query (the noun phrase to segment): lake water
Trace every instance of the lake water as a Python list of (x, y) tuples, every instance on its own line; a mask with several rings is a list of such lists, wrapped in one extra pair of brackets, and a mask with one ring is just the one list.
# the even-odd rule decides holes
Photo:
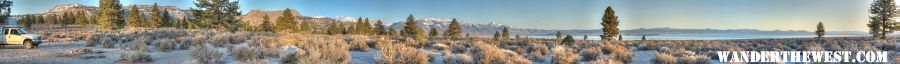
[[(761, 34), (664, 34), (662, 35), (657, 35), (647, 36), (645, 37), (649, 40), (715, 40), (736, 39), (755, 39), (776, 38), (812, 38), (816, 36), (814, 35), (783, 35)], [(623, 36), (624, 40), (640, 40), (642, 36), (638, 35), (625, 35)], [(869, 35), (825, 35), (825, 37), (856, 37), (867, 36)], [(556, 36), (554, 35), (531, 35), (527, 37), (533, 38), (556, 38)], [(600, 40), (600, 37), (597, 35), (588, 35), (588, 39), (593, 40)], [(583, 39), (583, 35), (573, 35), (573, 38), (578, 39)], [(527, 36), (520, 36), (522, 37), (526, 37)]]

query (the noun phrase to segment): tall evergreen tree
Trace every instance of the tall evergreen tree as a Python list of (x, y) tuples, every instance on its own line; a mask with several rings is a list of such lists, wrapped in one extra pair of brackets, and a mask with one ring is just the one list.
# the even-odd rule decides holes
[(585, 34), (583, 37), (583, 40), (587, 40), (588, 38), (587, 34), (586, 36)]
[(621, 35), (618, 35), (618, 41), (622, 41), (623, 39)]
[(128, 23), (127, 26), (132, 27), (143, 27), (146, 25), (143, 25), (144, 20), (143, 16), (145, 16), (139, 11), (137, 6), (133, 5), (129, 7), (131, 8), (131, 9), (128, 15), (128, 18), (126, 22)]
[(825, 30), (822, 22), (819, 22), (817, 25), (817, 31), (816, 29), (815, 34), (818, 36), (815, 38), (822, 38), (825, 34)]
[(297, 21), (301, 23), (299, 25), (301, 26), (297, 29), (300, 31), (310, 31), (311, 33), (312, 29), (313, 27), (314, 29), (314, 24), (310, 21), (305, 21), (301, 19)]
[(282, 16), (277, 19), (276, 26), (276, 32), (296, 32), (298, 27), (296, 20), (292, 12), (291, 13), (291, 9), (285, 9), (282, 14), (283, 14)]
[(168, 15), (170, 15), (168, 9), (160, 9), (163, 11), (159, 12), (162, 14), (157, 17), (159, 17), (163, 19), (158, 21), (160, 21), (160, 26), (167, 27), (174, 27), (174, 23), (176, 23), (171, 19), (173, 18)]
[(87, 13), (81, 12), (76, 12), (75, 24), (77, 24), (81, 26), (84, 26), (90, 24), (89, 22), (90, 22), (89, 18), (90, 19), (86, 14)]
[(398, 34), (399, 33), (395, 30), (397, 29), (392, 28), (388, 28), (387, 34), (390, 36), (397, 36)]
[(413, 15), (411, 13), (407, 18), (407, 20), (405, 24), (404, 28), (400, 34), (406, 37), (410, 37), (414, 38), (419, 41), (424, 41), (425, 39), (425, 35), (422, 30), (423, 29), (418, 28), (417, 23), (416, 23)]
[(19, 22), (19, 25), (21, 25), (26, 28), (31, 28), (32, 24), (34, 24), (37, 20), (37, 18), (33, 15), (26, 15), (28, 16), (24, 16), (25, 20), (24, 22)]
[(619, 20), (616, 18), (618, 18), (615, 14), (614, 10), (610, 7), (607, 7), (605, 11), (604, 16), (603, 16), (601, 25), (603, 25), (603, 28), (604, 36), (600, 37), (603, 39), (608, 41), (612, 39), (613, 37), (618, 36), (619, 36), (619, 30), (617, 26), (618, 26)]
[(647, 40), (645, 36), (646, 35), (642, 35), (641, 40)]
[(147, 26), (145, 27), (153, 28), (157, 28), (161, 27), (161, 22), (165, 19), (161, 18), (164, 16), (161, 13), (161, 12), (157, 4), (155, 2), (153, 6), (152, 5), (150, 12), (151, 10), (150, 16), (151, 16), (149, 21), (145, 21), (148, 23), (144, 24)]
[(117, 27), (123, 26), (121, 20), (122, 16), (120, 12), (120, 10), (122, 7), (119, 2), (119, 0), (100, 0), (100, 5), (99, 3), (100, 10), (101, 11), (97, 14), (99, 18), (97, 21), (99, 25), (98, 26), (99, 29), (108, 30), (117, 29)]
[(494, 35), (493, 36), (494, 40), (500, 40), (502, 37), (499, 31), (495, 31)]
[(437, 33), (437, 29), (432, 27), (429, 32), (429, 36), (431, 37), (435, 37), (440, 36), (439, 33), (438, 31)]
[(894, 2), (894, 0), (875, 0), (872, 4), (869, 10), (870, 15), (869, 16), (870, 21), (869, 22), (868, 27), (870, 30), (870, 34), (872, 34), (874, 38), (881, 40), (886, 39), (886, 34), (889, 34), (898, 29), (898, 28), (894, 27), (897, 26), (894, 17), (898, 16), (897, 15), (897, 8)]
[(570, 35), (566, 35), (566, 37), (562, 39), (561, 43), (562, 41), (562, 44), (566, 45), (570, 45), (570, 46), (574, 44), (575, 42), (574, 38)]
[(232, 25), (238, 21), (234, 18), (242, 13), (238, 11), (239, 7), (238, 1), (224, 0), (196, 0), (194, 4), (199, 9), (192, 9), (193, 14), (198, 23), (197, 24), (202, 27), (209, 28), (214, 28), (225, 29), (229, 31), (235, 31), (236, 26)]
[(65, 28), (70, 24), (74, 22), (76, 18), (74, 17), (75, 15), (71, 12), (66, 12), (62, 15), (61, 19), (63, 19), (57, 24), (61, 25), (62, 28)]
[(7, 24), (6, 21), (9, 16), (10, 18), (11, 8), (12, 4), (13, 6), (13, 2), (9, 0), (0, 0), (0, 23), (5, 24)]
[(328, 31), (327, 34), (331, 35), (340, 34), (343, 29), (342, 27), (338, 25), (338, 22), (331, 22), (329, 26), (330, 26)]
[(556, 34), (557, 39), (562, 39), (562, 36), (560, 31), (557, 31)]
[(461, 36), (462, 31), (463, 32), (459, 22), (454, 18), (449, 25), (448, 30), (447, 29), (444, 33), (444, 36), (449, 37), (457, 37)]
[(502, 35), (501, 35), (503, 39), (503, 40), (507, 40), (511, 37), (509, 37), (509, 32), (508, 27), (504, 27), (502, 30)]
[(269, 17), (268, 15), (264, 15), (263, 18), (263, 20), (261, 24), (259, 25), (261, 26), (260, 29), (261, 31), (266, 32), (273, 32), (273, 30), (270, 22)]
[(387, 32), (384, 25), (383, 24), (382, 20), (377, 20), (375, 24), (374, 23), (374, 28), (376, 32), (376, 34), (381, 35), (388, 35), (386, 34)]

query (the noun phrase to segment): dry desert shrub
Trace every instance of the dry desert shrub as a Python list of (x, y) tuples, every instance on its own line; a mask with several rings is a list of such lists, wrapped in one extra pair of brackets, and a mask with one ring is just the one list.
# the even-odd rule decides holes
[(117, 44), (115, 43), (119, 42), (113, 39), (115, 37), (102, 37), (104, 38), (100, 38), (99, 43), (101, 46), (99, 47), (104, 48), (112, 48)]
[(350, 43), (351, 47), (350, 50), (357, 51), (368, 51), (370, 47), (367, 44), (365, 40), (366, 38), (363, 36), (350, 36), (352, 37), (347, 39), (352, 43)]
[(84, 42), (85, 42), (85, 47), (94, 47), (98, 44), (100, 43), (101, 39), (101, 38), (105, 37), (98, 34), (93, 34), (91, 35), (87, 35)]
[(425, 64), (429, 63), (429, 56), (425, 52), (419, 51), (417, 49), (403, 45), (400, 45), (392, 43), (382, 43), (379, 48), (381, 51), (376, 57), (376, 61), (380, 64)]
[[(294, 57), (298, 57), (294, 60), (297, 60), (296, 63), (303, 64), (330, 64), (334, 63), (339, 64), (346, 64), (351, 60), (349, 51), (349, 47), (350, 48), (348, 44), (342, 40), (333, 40), (336, 39), (340, 39), (342, 38), (323, 35), (308, 35), (288, 34), (281, 37), (288, 36), (301, 36), (296, 38), (280, 38), (283, 40), (299, 39), (293, 41), (301, 41), (296, 43), (300, 43), (298, 51), (294, 53)], [(291, 59), (286, 59), (289, 60)]]
[(627, 48), (623, 46), (619, 45), (605, 45), (601, 47), (603, 47), (603, 52), (604, 50), (606, 54), (610, 54), (615, 59), (626, 63), (630, 62), (633, 56), (632, 52)]
[(230, 54), (234, 57), (235, 60), (246, 62), (250, 62), (250, 61), (263, 59), (265, 57), (262, 55), (262, 51), (258, 48), (254, 47), (239, 47), (231, 50), (234, 53)]
[(156, 40), (157, 44), (158, 43), (156, 47), (158, 51), (167, 52), (174, 49), (176, 45), (176, 43), (174, 39), (167, 38), (164, 38)]
[(657, 64), (675, 64), (676, 60), (675, 57), (669, 54), (665, 53), (658, 53), (653, 60), (654, 63)]
[(583, 48), (585, 49), (581, 50), (580, 54), (582, 58), (580, 58), (584, 61), (588, 61), (597, 59), (606, 58), (602, 56), (605, 56), (602, 51), (603, 51), (603, 48), (601, 47), (589, 47), (587, 48)]
[(218, 51), (214, 49), (208, 48), (208, 46), (201, 46), (203, 45), (195, 47), (194, 48), (190, 55), (193, 61), (197, 63), (198, 64), (217, 64), (221, 62), (223, 57), (223, 53)]
[(473, 59), (470, 55), (466, 54), (447, 54), (444, 56), (444, 60), (445, 64), (474, 64), (474, 60)]
[(508, 50), (504, 50), (499, 48), (494, 45), (490, 44), (482, 44), (476, 43), (475, 48), (476, 48), (475, 53), (474, 55), (478, 57), (475, 58), (480, 60), (476, 63), (487, 64), (531, 64), (531, 60), (530, 62), (529, 60), (519, 56), (514, 52)]
[(130, 51), (123, 53), (120, 57), (119, 61), (122, 61), (124, 63), (142, 63), (151, 62), (152, 60), (151, 56), (147, 52), (139, 51)]
[(559, 45), (560, 46), (555, 46), (552, 51), (553, 51), (552, 63), (555, 64), (576, 64), (578, 61), (578, 57), (579, 55), (575, 53), (573, 49), (570, 49), (565, 46)]
[(547, 54), (548, 54), (549, 51), (547, 45), (534, 43), (532, 43), (528, 45), (530, 46), (530, 47), (528, 51), (529, 51), (529, 53), (527, 57), (528, 58), (533, 61), (544, 62), (543, 58), (542, 57)]
[(676, 64), (712, 64), (711, 60), (708, 57), (700, 55), (692, 55), (694, 56), (690, 56), (680, 57), (678, 58)]
[(185, 50), (186, 50), (190, 49), (192, 41), (191, 39), (194, 37), (179, 37), (177, 38), (176, 38), (178, 46), (178, 49)]
[(589, 63), (592, 64), (626, 64), (618, 60), (612, 59), (596, 59), (598, 60), (594, 60)]
[(140, 38), (139, 38), (135, 40), (128, 43), (129, 44), (127, 48), (126, 49), (126, 50), (135, 51), (149, 51), (147, 44), (149, 43), (146, 43), (150, 40), (146, 37), (142, 37)]

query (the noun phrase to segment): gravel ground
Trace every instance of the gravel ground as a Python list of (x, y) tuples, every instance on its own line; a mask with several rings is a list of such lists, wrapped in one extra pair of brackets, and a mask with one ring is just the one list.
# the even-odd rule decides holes
[[(84, 42), (68, 43), (59, 43), (49, 42), (41, 45), (34, 49), (25, 49), (24, 46), (18, 45), (7, 45), (0, 49), (0, 64), (121, 64), (117, 61), (119, 56), (122, 51), (118, 48), (110, 48), (108, 49), (104, 48), (88, 47), (84, 47)], [(150, 53), (152, 58), (153, 58), (153, 62), (143, 64), (184, 64), (189, 58), (190, 50), (175, 50), (170, 52), (157, 52), (155, 51)], [(86, 54), (82, 55), (70, 56), (65, 55), (67, 51), (83, 48), (91, 49), (100, 53), (92, 54)]]

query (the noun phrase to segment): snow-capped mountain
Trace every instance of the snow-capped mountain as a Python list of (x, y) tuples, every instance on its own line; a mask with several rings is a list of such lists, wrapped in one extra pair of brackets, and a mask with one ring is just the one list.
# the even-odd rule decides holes
[(349, 22), (355, 21), (358, 19), (356, 17), (344, 16), (337, 16), (334, 18), (336, 21)]
[[(61, 15), (65, 13), (84, 12), (88, 15), (92, 15), (99, 12), (99, 7), (93, 6), (88, 6), (80, 4), (65, 4), (61, 5), (57, 5), (51, 9), (45, 10), (43, 12), (34, 14), (24, 14), (27, 15), (50, 16), (54, 16)], [(167, 10), (170, 15), (169, 16), (176, 19), (182, 19), (180, 18), (190, 17), (191, 13), (186, 10), (178, 9), (177, 7), (173, 6), (160, 6), (158, 7), (162, 10)], [(133, 5), (138, 8), (140, 12), (146, 15), (150, 15), (148, 14), (153, 11), (151, 11), (152, 5)], [(127, 10), (122, 12), (122, 13), (126, 13), (122, 16), (127, 16), (127, 14), (132, 6), (123, 6), (123, 10)], [(19, 15), (17, 16), (21, 16), (23, 15)]]
[[(458, 20), (465, 34), (476, 35), (492, 35), (496, 31), (501, 31), (504, 27), (509, 27), (510, 32), (514, 34), (513, 35), (517, 34), (521, 34), (528, 33), (528, 31), (538, 30), (536, 29), (529, 29), (512, 27), (508, 25), (505, 25), (494, 22), (489, 23), (485, 24), (471, 23), (473, 21), (468, 21)], [(419, 19), (415, 20), (416, 24), (422, 29), (426, 31), (431, 30), (432, 27), (436, 29), (441, 32), (447, 30), (452, 20), (453, 19), (445, 18), (427, 18), (423, 19)], [(405, 26), (405, 21), (400, 21), (402, 22), (397, 22), (390, 25), (389, 27), (390, 27), (397, 30), (402, 30), (403, 26)]]

